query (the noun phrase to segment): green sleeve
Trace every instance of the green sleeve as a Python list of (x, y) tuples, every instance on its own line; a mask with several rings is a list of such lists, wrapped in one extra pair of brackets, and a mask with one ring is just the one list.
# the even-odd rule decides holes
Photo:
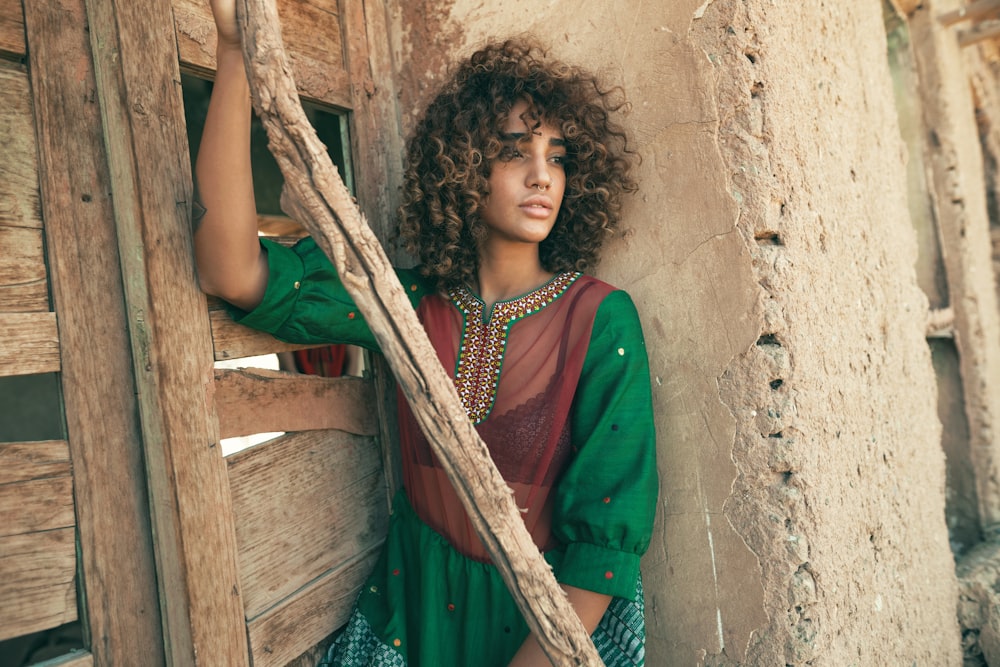
[(573, 405), (571, 424), (574, 455), (556, 489), (552, 532), (567, 547), (556, 575), (561, 583), (600, 593), (627, 598), (634, 596), (640, 558), (650, 543), (658, 490), (655, 437), (648, 361), (638, 316), (630, 296), (621, 290), (608, 295), (598, 309)]
[[(269, 276), (263, 301), (253, 310), (249, 312), (231, 308), (234, 319), (241, 324), (264, 331), (286, 342), (317, 345), (336, 343), (352, 344), (377, 350), (375, 338), (339, 278), (334, 266), (312, 238), (306, 237), (290, 249), (266, 238), (260, 241), (267, 254)], [(414, 270), (398, 269), (397, 274), (414, 308), (429, 290), (425, 280)]]

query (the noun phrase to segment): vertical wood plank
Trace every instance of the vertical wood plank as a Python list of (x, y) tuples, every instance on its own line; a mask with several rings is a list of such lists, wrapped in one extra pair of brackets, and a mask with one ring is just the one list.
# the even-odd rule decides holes
[(238, 574), (231, 498), (211, 400), (213, 376), (211, 339), (205, 299), (197, 285), (194, 269), (190, 221), (191, 175), (181, 98), (179, 64), (170, 0), (84, 0), (91, 37), (98, 96), (104, 122), (104, 143), (111, 169), (111, 186), (132, 353), (155, 534), (167, 662), (172, 665), (239, 666), (249, 661)]
[[(403, 179), (403, 145), (392, 79), (391, 57), (389, 53), (387, 7), (382, 3), (369, 0), (339, 0), (344, 34), (345, 58), (350, 77), (352, 102), (351, 125), (351, 147), (355, 168), (356, 198), (372, 229), (384, 244), (392, 232)], [(388, 504), (391, 509), (393, 497), (402, 484), (398, 453), (397, 398), (396, 386), (390, 367), (381, 356), (371, 354), (380, 428), (379, 442), (382, 449)]]
[(29, 59), (39, 156), (39, 184), (42, 194), (53, 301), (57, 311), (63, 352), (62, 383), (70, 457), (72, 461), (85, 612), (93, 658), (98, 665), (163, 665), (164, 661), (154, 562), (135, 395), (110, 194), (110, 177), (102, 143), (100, 110), (97, 106), (83, 0), (24, 2), (26, 33), (31, 46)]

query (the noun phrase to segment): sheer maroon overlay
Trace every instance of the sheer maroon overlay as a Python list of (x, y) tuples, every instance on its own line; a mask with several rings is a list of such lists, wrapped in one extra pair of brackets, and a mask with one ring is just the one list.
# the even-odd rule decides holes
[[(613, 287), (588, 276), (565, 273), (534, 292), (510, 301), (497, 303), (484, 323), (480, 301), (468, 291), (453, 292), (452, 296), (432, 295), (424, 298), (416, 310), (442, 363), (454, 376), (489, 383), (486, 387), (492, 391), (492, 379), (498, 379), (496, 391), (461, 393), (465, 406), (476, 426), (500, 472), (511, 488), (534, 542), (542, 551), (551, 548), (551, 491), (573, 454), (569, 419), (597, 308)], [(465, 555), (484, 562), (489, 558), (456, 494), (402, 396), (399, 400), (403, 478), (409, 500), (419, 517)]]

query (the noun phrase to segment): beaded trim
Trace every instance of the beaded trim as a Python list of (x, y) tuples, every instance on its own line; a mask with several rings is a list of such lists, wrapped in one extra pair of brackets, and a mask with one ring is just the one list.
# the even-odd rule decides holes
[(483, 322), (484, 303), (465, 287), (449, 289), (449, 296), (455, 306), (464, 314), (464, 327), (454, 383), (469, 417), (475, 425), (486, 419), (492, 409), (496, 394), (509, 330), (514, 322), (537, 312), (561, 296), (580, 276), (581, 272), (568, 272), (559, 274), (539, 288), (520, 297), (495, 303), (488, 322)]

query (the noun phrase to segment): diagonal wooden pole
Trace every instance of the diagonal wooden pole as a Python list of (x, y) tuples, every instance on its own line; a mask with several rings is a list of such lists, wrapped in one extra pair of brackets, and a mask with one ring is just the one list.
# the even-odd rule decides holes
[(280, 24), (274, 0), (240, 0), (237, 4), (245, 60), (255, 109), (267, 131), (270, 147), (286, 180), (282, 206), (304, 225), (336, 267), (344, 286), (354, 299), (400, 383), (418, 421), (468, 513), (479, 536), (550, 661), (558, 667), (574, 665), (603, 665), (582, 623), (528, 533), (509, 487), (500, 475), (461, 404), (455, 388), (440, 363), (382, 247), (357, 208), (302, 109), (280, 34)]

